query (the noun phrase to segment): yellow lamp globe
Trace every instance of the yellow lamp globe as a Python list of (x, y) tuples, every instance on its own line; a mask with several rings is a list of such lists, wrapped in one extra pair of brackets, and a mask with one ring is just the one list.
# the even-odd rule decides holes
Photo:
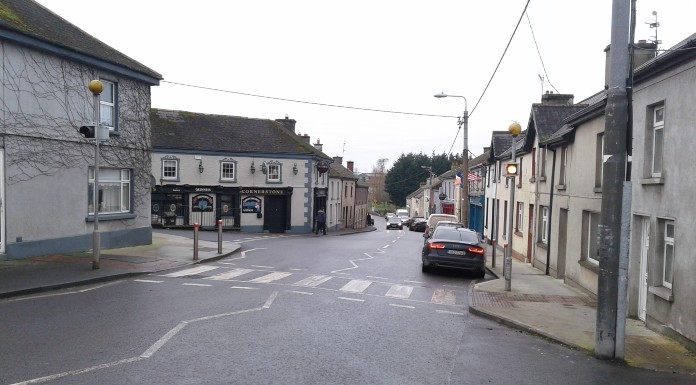
[(91, 82), (90, 80), (88, 87), (90, 91), (91, 92), (95, 95), (99, 95), (103, 90), (103, 84), (101, 81), (97, 80), (92, 80)]
[(509, 125), (508, 130), (511, 135), (515, 136), (519, 135), (522, 129), (520, 124), (518, 122), (514, 122)]

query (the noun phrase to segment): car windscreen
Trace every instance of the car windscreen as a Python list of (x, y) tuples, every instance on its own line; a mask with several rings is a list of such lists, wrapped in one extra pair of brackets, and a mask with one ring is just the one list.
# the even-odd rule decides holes
[(449, 228), (438, 228), (435, 232), (431, 238), (436, 239), (439, 241), (446, 241), (463, 242), (471, 244), (478, 244), (478, 238), (476, 233), (469, 231), (465, 231)]

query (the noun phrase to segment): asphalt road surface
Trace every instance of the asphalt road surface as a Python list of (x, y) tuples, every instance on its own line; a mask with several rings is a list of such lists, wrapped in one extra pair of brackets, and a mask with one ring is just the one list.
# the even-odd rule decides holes
[[(494, 384), (694, 384), (696, 377), (635, 369), (594, 359), (585, 354), (469, 314), (466, 298), (473, 276), (451, 272), (421, 273), (420, 264), (421, 233), (384, 229), (381, 218), (376, 218), (377, 231), (344, 236), (224, 234), (226, 239), (242, 243), (242, 251), (216, 262), (101, 284), (0, 301), (0, 384)], [(215, 234), (201, 234), (214, 240)]]

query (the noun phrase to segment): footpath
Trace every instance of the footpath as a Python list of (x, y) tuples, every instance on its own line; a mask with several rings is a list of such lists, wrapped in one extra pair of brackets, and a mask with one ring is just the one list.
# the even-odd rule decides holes
[[(504, 260), (502, 253), (498, 253), (495, 267), (491, 266), (491, 247), (487, 246), (487, 268), (499, 278), (475, 284), (469, 294), (469, 308), (471, 313), (495, 320), (506, 325), (535, 334), (585, 352), (592, 355), (595, 347), (596, 309), (596, 301), (584, 293), (566, 284), (561, 280), (547, 276), (541, 271), (528, 264), (513, 258), (510, 291), (505, 291), (505, 281), (503, 271)], [(627, 318), (626, 325), (624, 352), (624, 362), (630, 366), (662, 371), (691, 374), (696, 374), (696, 355), (672, 339), (647, 329), (642, 321)]]

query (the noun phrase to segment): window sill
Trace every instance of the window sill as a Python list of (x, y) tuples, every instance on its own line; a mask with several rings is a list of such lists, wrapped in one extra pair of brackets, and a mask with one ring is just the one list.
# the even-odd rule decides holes
[(561, 191), (566, 190), (566, 185), (556, 185), (556, 190)]
[(546, 177), (545, 176), (541, 176), (540, 178), (539, 176), (539, 182), (544, 182), (546, 181)]
[(541, 248), (543, 249), (547, 249), (548, 247), (548, 245), (546, 243), (542, 242), (538, 242), (537, 241), (536, 246)]
[(669, 302), (673, 302), (673, 297), (672, 290), (666, 287), (662, 286), (650, 286), (648, 291), (652, 294)]
[[(132, 219), (136, 218), (136, 215), (133, 213), (114, 213), (112, 214), (99, 214), (99, 221), (109, 221), (113, 220)], [(87, 222), (94, 222), (94, 215), (90, 215), (84, 219)]]
[(651, 178), (645, 178), (640, 180), (641, 185), (664, 185), (664, 178), (662, 177), (653, 177)]
[(523, 237), (523, 232), (517, 231), (515, 231), (514, 234), (518, 237)]
[(581, 260), (577, 262), (579, 263), (579, 265), (597, 274), (599, 273), (599, 267), (597, 264), (590, 262), (586, 260)]
[(602, 187), (594, 187), (593, 191), (596, 193), (602, 193)]

